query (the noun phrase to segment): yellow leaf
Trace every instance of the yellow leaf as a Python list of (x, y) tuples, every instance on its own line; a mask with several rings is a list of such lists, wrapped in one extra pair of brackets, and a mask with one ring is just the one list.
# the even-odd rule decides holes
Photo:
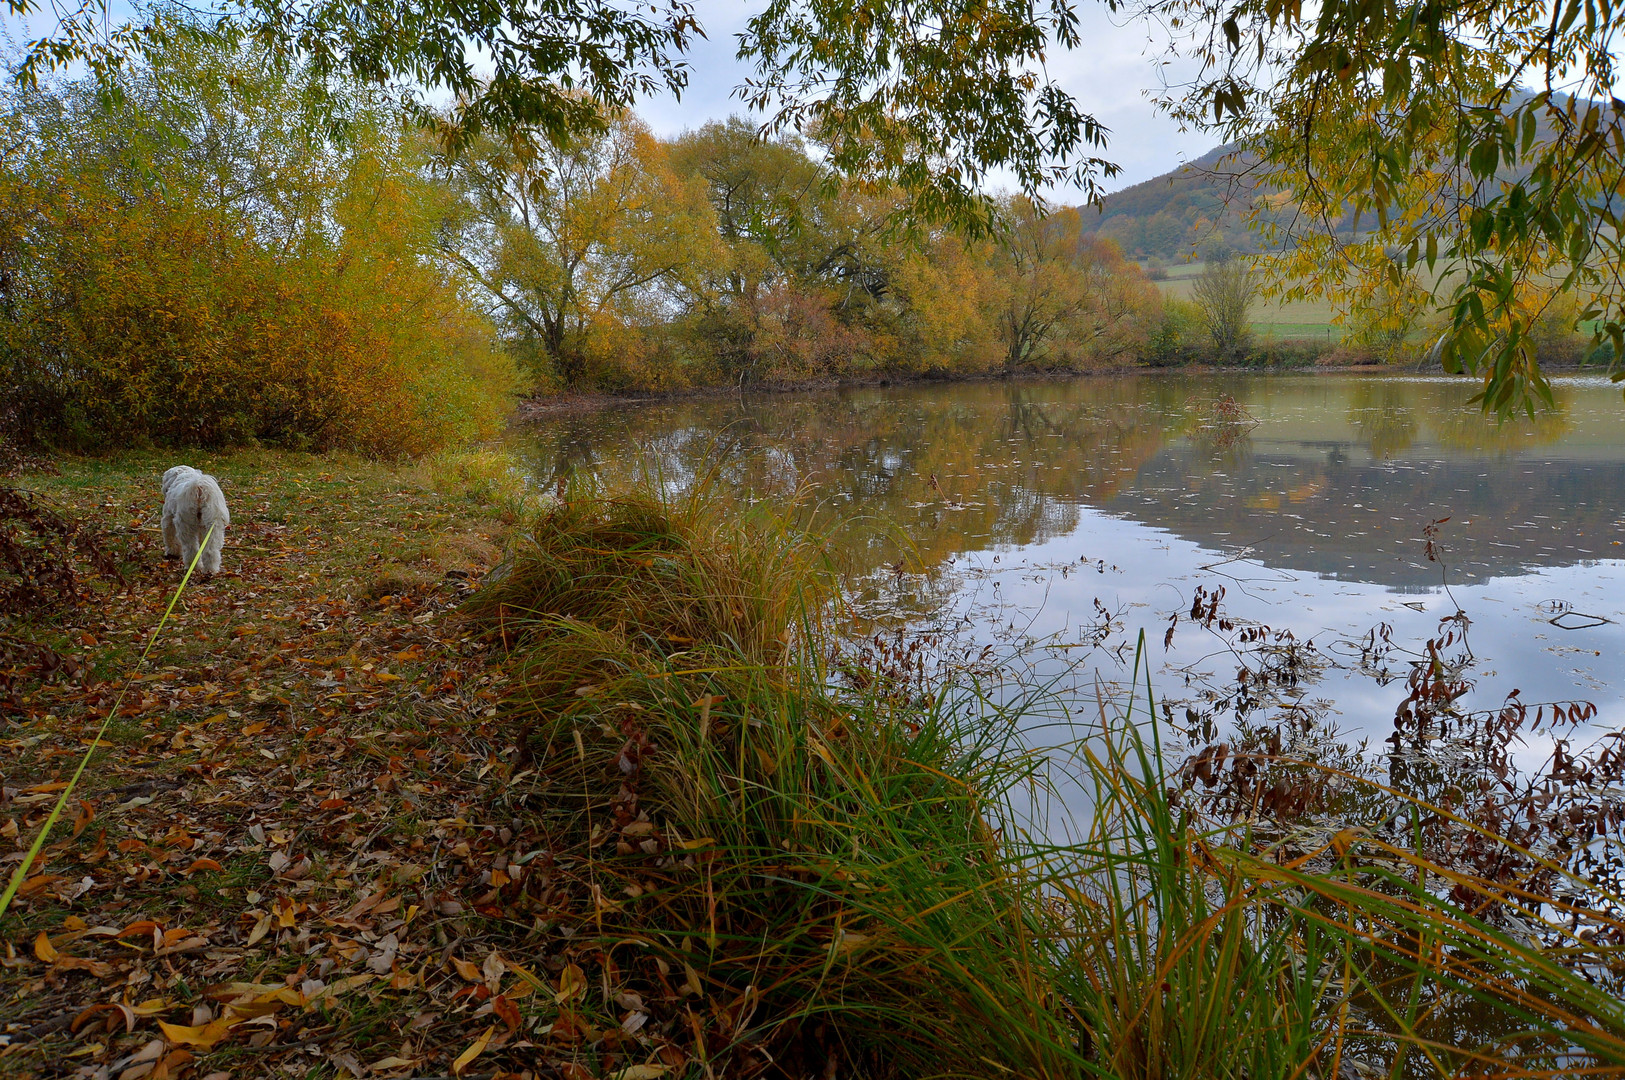
[(484, 976), (479, 966), (459, 957), (453, 956), (452, 961), (459, 974), (469, 982), (479, 983), (484, 981)]
[(580, 996), (584, 993), (587, 985), (583, 970), (577, 965), (572, 963), (566, 966), (560, 975), (558, 991), (555, 996), (557, 1002), (563, 1003)]
[(401, 1068), (410, 1067), (416, 1064), (416, 1059), (407, 1059), (391, 1055), (372, 1063), (369, 1067), (370, 1071), (381, 1072)]
[(55, 963), (60, 955), (51, 942), (49, 936), (42, 930), (36, 938), (34, 945), (34, 952), (37, 958), (46, 963)]
[(246, 947), (252, 947), (265, 937), (272, 925), (272, 915), (264, 914), (259, 917), (246, 942)]
[(169, 1042), (180, 1045), (195, 1046), (207, 1050), (225, 1038), (237, 1019), (223, 1017), (201, 1026), (187, 1026), (170, 1024), (163, 1021), (158, 1022), (161, 1031)]
[(495, 1030), (495, 1025), (489, 1028), (454, 1060), (451, 1070), (451, 1075), (460, 1077), (463, 1071), (485, 1048)]
[(701, 837), (693, 839), (683, 840), (679, 842), (681, 847), (685, 850), (696, 850), (716, 843), (715, 839), (711, 837)]
[(609, 1074), (609, 1080), (654, 1080), (662, 1076), (670, 1070), (670, 1066), (662, 1064), (640, 1064), (628, 1067), (613, 1073)]

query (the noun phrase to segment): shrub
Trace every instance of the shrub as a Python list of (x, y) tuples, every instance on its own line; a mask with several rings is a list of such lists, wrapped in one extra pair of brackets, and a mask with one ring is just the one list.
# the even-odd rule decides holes
[(1163, 295), (1161, 303), (1160, 315), (1149, 336), (1145, 357), (1150, 365), (1160, 367), (1175, 366), (1192, 362), (1197, 356), (1203, 329), (1201, 312), (1194, 303), (1174, 295)]
[(514, 383), (510, 362), (493, 348), (492, 333), (432, 256), (440, 193), (422, 177), (423, 148), (397, 115), (377, 102), (277, 70), (256, 55), (176, 50), (162, 69), (142, 68), (124, 75), (119, 98), (98, 94), (89, 83), (9, 93), (1, 121), (22, 148), (0, 171), (0, 260), (13, 271), (0, 277), (5, 332), (0, 342), (0, 389), (13, 403), (6, 421), (21, 439), (81, 450), (148, 444), (214, 446), (261, 441), (316, 449), (349, 448), (376, 455), (416, 454), (461, 437), (492, 432), (507, 410)]
[(1245, 353), (1251, 341), (1250, 308), (1258, 293), (1258, 285), (1248, 260), (1224, 250), (1213, 252), (1193, 286), (1193, 299), (1200, 310), (1211, 347), (1220, 359), (1232, 359)]

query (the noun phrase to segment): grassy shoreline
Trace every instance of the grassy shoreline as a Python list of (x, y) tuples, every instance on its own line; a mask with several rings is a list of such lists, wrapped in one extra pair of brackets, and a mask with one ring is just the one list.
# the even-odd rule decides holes
[[(1172, 799), (1141, 703), (1104, 703), (1083, 766), (1095, 800), (1076, 844), (1056, 847), (1017, 810), (1043, 781), (1043, 764), (1015, 739), (1021, 703), (998, 705), (970, 679), (917, 692), (883, 678), (832, 680), (831, 589), (819, 543), (761, 506), (746, 514), (715, 497), (565, 489), (561, 503), (525, 506), (492, 454), (406, 471), (344, 459), (251, 453), (193, 459), (223, 478), (235, 514), (225, 574), (187, 593), (18, 905), (3, 918), (0, 1074), (20, 1076), (525, 1076), (632, 1080), (772, 1076), (1268, 1077), (1569, 1075), (1578, 1061), (1611, 1076), (1625, 1071), (1625, 1018), (1616, 1002), (1534, 949), (1418, 886), (1434, 871), (1399, 844), (1368, 835), (1325, 835), (1289, 859), (1237, 826), (1213, 826)], [(1, 835), (21, 852), (88, 741), (177, 574), (146, 525), (161, 457), (134, 453), (22, 478), (76, 512), (100, 514), (128, 564), (125, 586), (104, 585), (95, 602), (5, 631), (81, 656), (86, 675), (11, 664)], [(1506, 884), (1457, 878), (1468, 895), (1507, 898)], [(1464, 1002), (1495, 1022), (1462, 1035)], [(503, 545), (511, 559), (481, 582)]]

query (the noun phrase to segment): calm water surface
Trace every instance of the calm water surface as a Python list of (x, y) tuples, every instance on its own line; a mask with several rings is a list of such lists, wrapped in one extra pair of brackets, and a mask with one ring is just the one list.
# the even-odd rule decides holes
[[(781, 499), (802, 488), (821, 509), (855, 517), (842, 532), (870, 605), (909, 611), (972, 642), (1034, 641), (1042, 663), (1067, 663), (1110, 684), (1125, 681), (1139, 629), (1147, 631), (1159, 693), (1203, 724), (1284, 711), (1310, 713), (1352, 738), (1387, 736), (1408, 670), (1449, 615), (1466, 614), (1445, 628), (1467, 632), (1468, 709), (1496, 706), (1514, 689), (1524, 702), (1588, 700), (1601, 710), (1589, 736), (1625, 727), (1625, 402), (1605, 380), (1559, 380), (1555, 413), (1499, 425), (1463, 403), (1471, 391), (1462, 381), (1380, 376), (1307, 375), (1264, 377), (1152, 377), (927, 386), (637, 405), (547, 420), (528, 431), (520, 454), (539, 484), (573, 468), (622, 477), (652, 462), (669, 484), (686, 484), (709, 469), (743, 498)], [(1296, 685), (1243, 693), (1238, 678), (1272, 662), (1240, 636), (1260, 624), (1304, 646), (1303, 678)], [(1228, 628), (1191, 622), (1192, 599), (1221, 589)], [(1227, 421), (1213, 403), (1229, 395), (1258, 423)], [(1549, 748), (1532, 736), (1524, 753), (1538, 761)], [(1423, 534), (1436, 521), (1433, 562)]]

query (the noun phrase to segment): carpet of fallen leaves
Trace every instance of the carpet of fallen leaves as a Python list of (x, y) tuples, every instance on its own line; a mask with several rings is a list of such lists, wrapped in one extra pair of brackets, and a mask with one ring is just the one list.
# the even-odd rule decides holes
[[(68, 807), (0, 928), (0, 1076), (156, 1080), (178, 1077), (612, 1076), (651, 1080), (686, 1061), (676, 1041), (657, 1031), (637, 994), (589, 984), (565, 937), (536, 938), (550, 894), (526, 878), (552, 860), (547, 843), (505, 797), (514, 741), (496, 719), (505, 676), (500, 661), (469, 635), (456, 606), (499, 555), (504, 526), (471, 499), (429, 491), (406, 473), (351, 460), (257, 453), (193, 461), (219, 476), (233, 510), (222, 575), (190, 585), (144, 664), (138, 657), (181, 576), (162, 556), (157, 479), (170, 459), (136, 453), (113, 461), (62, 461), (9, 480), (96, 524), (124, 558), (125, 584), (103, 584), (90, 601), (38, 619), (0, 615), (0, 871), (9, 878), (121, 693), (125, 695)], [(589, 991), (611, 1018), (605, 1031), (569, 1016)]]

